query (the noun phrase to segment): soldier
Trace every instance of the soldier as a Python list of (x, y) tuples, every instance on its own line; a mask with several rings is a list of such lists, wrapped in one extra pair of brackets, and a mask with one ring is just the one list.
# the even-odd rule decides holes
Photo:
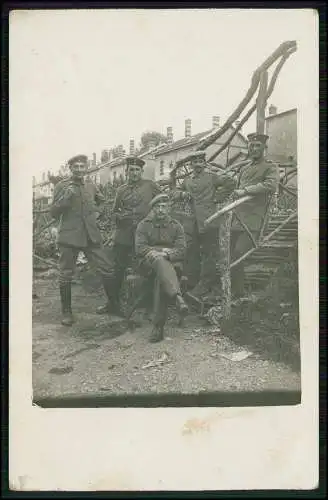
[[(251, 195), (252, 199), (243, 203), (234, 210), (231, 231), (231, 256), (232, 260), (236, 260), (253, 247), (253, 244), (250, 236), (244, 229), (242, 223), (247, 226), (255, 241), (257, 241), (264, 218), (268, 208), (268, 204), (272, 195), (276, 192), (279, 181), (279, 170), (276, 165), (266, 160), (264, 156), (268, 135), (254, 133), (248, 135), (249, 145), (249, 158), (252, 159), (252, 163), (241, 168), (238, 180), (238, 188), (234, 191), (234, 195), (237, 199), (244, 196)], [(233, 294), (236, 298), (241, 297), (244, 293), (244, 283), (245, 275), (243, 262), (232, 268), (231, 272), (232, 290)]]
[(149, 204), (152, 199), (161, 192), (159, 186), (151, 180), (142, 179), (143, 169), (145, 162), (140, 158), (133, 156), (127, 156), (126, 161), (127, 175), (128, 179), (126, 183), (119, 187), (117, 191), (113, 207), (113, 222), (114, 226), (113, 243), (113, 251), (115, 270), (112, 286), (112, 301), (103, 306), (98, 309), (98, 314), (109, 312), (114, 310), (117, 314), (122, 315), (119, 304), (119, 296), (126, 270), (131, 264), (134, 253), (134, 243), (135, 231), (138, 224), (149, 213)]
[(79, 252), (82, 251), (95, 266), (101, 274), (106, 295), (110, 301), (111, 295), (111, 285), (112, 267), (103, 247), (101, 235), (97, 225), (97, 206), (105, 200), (93, 182), (84, 183), (84, 177), (87, 171), (88, 158), (84, 155), (77, 155), (70, 159), (68, 163), (71, 173), (70, 177), (61, 181), (55, 186), (53, 200), (50, 210), (50, 214), (59, 221), (57, 240), (59, 255), (59, 283), (62, 311), (62, 325), (71, 326), (74, 322), (71, 305), (71, 284), (74, 273)]
[(160, 342), (164, 337), (164, 327), (167, 315), (167, 308), (170, 301), (175, 301), (178, 312), (181, 317), (187, 314), (188, 308), (183, 299), (180, 288), (178, 276), (181, 275), (181, 271), (186, 248), (184, 230), (181, 224), (169, 215), (169, 197), (165, 194), (159, 194), (150, 203), (152, 209), (150, 213), (144, 220), (140, 222), (137, 228), (135, 242), (136, 254), (139, 259), (141, 272), (146, 275), (154, 276), (155, 280), (155, 307), (153, 323), (153, 329), (149, 341), (152, 342)]
[(219, 241), (219, 219), (215, 221), (205, 230), (204, 225), (204, 221), (217, 210), (217, 192), (218, 188), (223, 188), (225, 195), (230, 195), (235, 186), (235, 182), (233, 178), (226, 174), (218, 174), (206, 171), (205, 151), (196, 151), (184, 158), (184, 162), (190, 161), (193, 173), (190, 177), (185, 179), (182, 184), (180, 189), (174, 195), (174, 199), (189, 199), (192, 203), (194, 210), (196, 221), (195, 233), (199, 245), (201, 261), (200, 277), (199, 281), (190, 293), (194, 296), (200, 297), (210, 291), (212, 286), (218, 283), (217, 268), (216, 264)]

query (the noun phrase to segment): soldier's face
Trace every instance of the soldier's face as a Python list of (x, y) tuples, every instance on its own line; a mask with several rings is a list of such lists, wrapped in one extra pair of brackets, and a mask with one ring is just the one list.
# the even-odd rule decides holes
[(161, 219), (166, 217), (168, 215), (169, 211), (169, 203), (167, 202), (160, 202), (155, 205), (153, 210), (157, 218)]
[(191, 166), (194, 172), (199, 173), (204, 169), (205, 165), (205, 163), (203, 159), (201, 158), (196, 158), (198, 159), (194, 159), (191, 163)]
[(86, 163), (77, 161), (71, 165), (71, 170), (73, 177), (80, 178), (82, 178), (86, 173), (87, 169), (87, 165)]
[(127, 175), (129, 180), (133, 182), (135, 182), (141, 179), (142, 175), (142, 169), (140, 166), (134, 165), (130, 165), (128, 169)]
[(263, 157), (264, 153), (265, 147), (263, 143), (254, 141), (249, 144), (249, 156), (254, 159), (259, 159)]

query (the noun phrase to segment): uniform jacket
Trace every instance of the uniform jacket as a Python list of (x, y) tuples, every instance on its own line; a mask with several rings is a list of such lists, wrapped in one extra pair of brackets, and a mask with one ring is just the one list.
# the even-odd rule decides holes
[[(245, 189), (248, 194), (253, 196), (252, 200), (244, 203), (235, 209), (234, 212), (247, 226), (251, 231), (255, 232), (259, 231), (266, 213), (271, 196), (277, 190), (279, 181), (279, 170), (276, 165), (264, 159), (261, 161), (242, 168), (238, 180), (238, 189)], [(234, 216), (232, 226), (233, 229), (240, 229), (241, 225)]]
[[(92, 182), (77, 181), (70, 178), (61, 181), (55, 186), (53, 200), (50, 210), (50, 214), (59, 221), (57, 243), (82, 248), (88, 246), (88, 238), (95, 244), (101, 244), (102, 240), (101, 235), (96, 223), (97, 213), (97, 205), (104, 201), (104, 197)], [(73, 193), (68, 192), (70, 187), (73, 191)]]
[[(181, 190), (189, 192), (191, 197), (198, 229), (200, 233), (204, 232), (204, 221), (217, 210), (218, 194), (218, 188), (224, 188), (229, 195), (233, 190), (236, 184), (234, 179), (230, 176), (226, 174), (218, 175), (214, 173), (204, 171), (199, 174), (194, 174), (190, 177), (184, 180), (181, 186)], [(220, 226), (220, 220), (218, 219), (211, 224), (212, 228)]]
[(127, 183), (118, 188), (113, 207), (113, 222), (115, 226), (113, 239), (115, 243), (132, 246), (134, 245), (134, 233), (139, 222), (146, 217), (150, 209), (149, 204), (152, 198), (161, 192), (160, 187), (153, 181), (145, 179), (141, 179), (137, 184)]
[(150, 213), (147, 217), (138, 224), (135, 237), (135, 246), (136, 254), (141, 264), (147, 265), (148, 261), (148, 255), (151, 250), (162, 249), (169, 249), (169, 259), (172, 263), (182, 261), (184, 260), (186, 248), (186, 241), (183, 227), (178, 221), (169, 216), (163, 220), (158, 220)]

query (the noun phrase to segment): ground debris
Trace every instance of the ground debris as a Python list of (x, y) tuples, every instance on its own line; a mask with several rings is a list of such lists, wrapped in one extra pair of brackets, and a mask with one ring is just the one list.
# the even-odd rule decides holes
[(73, 371), (73, 367), (71, 366), (64, 366), (62, 367), (55, 367), (50, 369), (49, 372), (49, 373), (58, 375), (65, 374), (69, 373)]
[(160, 366), (164, 364), (168, 363), (171, 361), (168, 354), (165, 351), (158, 359), (150, 361), (142, 366), (142, 369), (146, 369), (148, 368)]
[(240, 350), (242, 351), (230, 352), (221, 352), (219, 351), (211, 353), (211, 357), (222, 357), (229, 360), (237, 362), (243, 361), (254, 354), (250, 351), (246, 350)]

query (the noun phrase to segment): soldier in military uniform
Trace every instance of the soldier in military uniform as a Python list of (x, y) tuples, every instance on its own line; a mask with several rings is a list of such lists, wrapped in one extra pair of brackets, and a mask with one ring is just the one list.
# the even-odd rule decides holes
[(167, 309), (169, 302), (175, 302), (179, 315), (183, 316), (188, 313), (188, 308), (182, 296), (180, 288), (179, 279), (185, 254), (186, 246), (184, 230), (181, 224), (169, 215), (169, 196), (163, 193), (156, 196), (150, 203), (152, 209), (148, 216), (143, 220), (139, 224), (136, 231), (135, 242), (136, 254), (139, 259), (140, 269), (143, 274), (148, 275), (155, 278), (155, 301), (154, 324), (152, 333), (150, 338), (150, 342), (156, 342), (161, 341), (164, 337), (164, 327), (167, 315)]
[(70, 177), (59, 182), (55, 185), (53, 200), (50, 210), (50, 214), (59, 221), (57, 240), (59, 255), (59, 283), (62, 311), (62, 324), (69, 326), (74, 322), (71, 305), (71, 284), (74, 273), (79, 252), (82, 251), (95, 266), (102, 276), (105, 292), (109, 301), (111, 297), (111, 278), (113, 271), (112, 266), (104, 250), (101, 235), (97, 225), (97, 208), (104, 200), (103, 196), (92, 182), (85, 183), (84, 179), (87, 169), (87, 155), (76, 155), (68, 161), (71, 173)]
[[(264, 157), (268, 136), (263, 134), (252, 133), (248, 135), (249, 145), (249, 158), (252, 159), (252, 163), (241, 168), (239, 175), (237, 189), (233, 192), (236, 199), (249, 195), (253, 198), (245, 202), (237, 207), (234, 211), (231, 232), (231, 261), (236, 260), (244, 254), (254, 246), (250, 236), (244, 229), (242, 223), (247, 226), (255, 241), (257, 241), (266, 212), (272, 195), (276, 192), (279, 181), (279, 170), (276, 165), (268, 161)], [(232, 292), (236, 298), (244, 295), (244, 282), (245, 278), (244, 263), (242, 262), (231, 269)]]
[(112, 311), (114, 305), (114, 311), (118, 314), (122, 315), (119, 305), (119, 296), (126, 270), (131, 264), (134, 253), (134, 245), (135, 231), (138, 224), (148, 213), (150, 207), (149, 203), (155, 196), (161, 192), (159, 187), (153, 180), (142, 179), (144, 161), (136, 156), (128, 156), (126, 160), (127, 176), (127, 182), (118, 188), (114, 202), (113, 209), (113, 223), (114, 227), (113, 240), (113, 251), (115, 272), (112, 285), (112, 301), (99, 308), (97, 312), (101, 314)]
[(195, 151), (182, 160), (190, 163), (193, 170), (193, 174), (185, 179), (180, 188), (174, 195), (174, 199), (187, 199), (191, 201), (194, 211), (196, 221), (194, 233), (199, 245), (201, 262), (200, 277), (199, 281), (190, 293), (196, 297), (200, 297), (211, 291), (211, 287), (216, 285), (219, 281), (216, 263), (218, 258), (219, 236), (219, 231), (220, 219), (215, 220), (206, 230), (204, 226), (204, 221), (217, 210), (217, 202), (218, 190), (220, 187), (226, 196), (230, 195), (236, 185), (234, 179), (227, 174), (218, 174), (206, 171), (206, 155), (204, 151)]

